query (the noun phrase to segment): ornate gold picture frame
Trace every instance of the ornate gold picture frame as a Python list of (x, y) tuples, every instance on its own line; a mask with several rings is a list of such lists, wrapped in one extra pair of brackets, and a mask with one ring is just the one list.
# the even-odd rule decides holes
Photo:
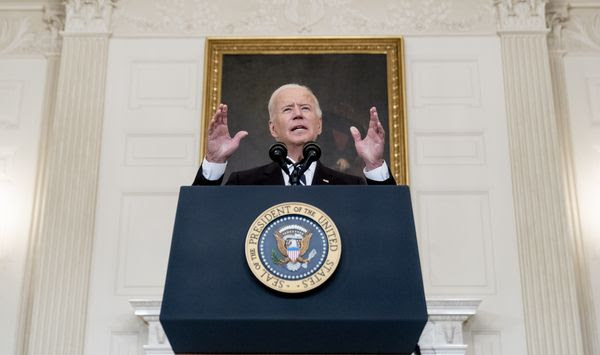
[[(232, 136), (239, 130), (246, 130), (251, 134), (243, 140), (239, 149), (229, 160), (228, 171), (247, 169), (268, 162), (268, 148), (273, 141), (269, 133), (267, 103), (272, 92), (278, 87), (287, 83), (298, 83), (310, 87), (318, 98), (323, 112), (323, 133), (318, 140), (324, 150), (322, 160), (327, 165), (338, 170), (357, 175), (362, 167), (355, 154), (353, 141), (349, 133), (349, 127), (354, 124), (365, 136), (369, 118), (369, 107), (376, 106), (387, 136), (385, 157), (398, 183), (408, 184), (408, 168), (403, 39), (398, 37), (332, 37), (304, 38), (210, 38), (206, 39), (204, 102), (202, 122), (202, 136), (206, 137), (208, 124), (220, 101), (229, 105), (229, 130)], [(200, 154), (201, 160), (206, 150), (206, 139), (202, 141)]]

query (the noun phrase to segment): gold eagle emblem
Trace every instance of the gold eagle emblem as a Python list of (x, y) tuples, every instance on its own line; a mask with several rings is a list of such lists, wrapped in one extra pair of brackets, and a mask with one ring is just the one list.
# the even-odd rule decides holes
[(274, 233), (277, 244), (278, 251), (283, 255), (283, 258), (277, 260), (276, 263), (281, 265), (290, 262), (296, 262), (307, 263), (311, 260), (303, 258), (309, 247), (312, 236), (312, 232), (306, 232), (302, 234), (302, 239), (291, 239), (285, 240), (283, 236), (280, 232), (277, 231)]

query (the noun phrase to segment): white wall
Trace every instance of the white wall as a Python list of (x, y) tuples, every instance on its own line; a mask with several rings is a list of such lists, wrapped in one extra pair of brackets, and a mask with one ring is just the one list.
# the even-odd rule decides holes
[(569, 55), (565, 57), (565, 73), (569, 106), (569, 119), (571, 134), (572, 148), (575, 170), (575, 179), (579, 211), (584, 245), (594, 301), (596, 322), (600, 330), (600, 54), (591, 54)]
[(470, 37), (410, 37), (406, 39), (407, 93), (411, 186), (424, 281), (427, 297), (446, 297), (479, 298), (483, 300), (477, 314), (469, 324), (466, 336), (470, 355), (526, 354), (518, 259), (512, 193), (499, 40), (495, 36)]
[(141, 349), (140, 326), (127, 300), (134, 298), (161, 298), (165, 277), (179, 187), (192, 184), (198, 162), (203, 56), (203, 40), (197, 39), (113, 39), (110, 43), (106, 100), (99, 182), (95, 240), (85, 345), (85, 354), (135, 354)]
[(18, 318), (31, 218), (38, 159), (38, 152), (46, 71), (46, 60), (42, 58), (0, 56), (0, 286), (0, 354), (13, 354), (15, 350)]

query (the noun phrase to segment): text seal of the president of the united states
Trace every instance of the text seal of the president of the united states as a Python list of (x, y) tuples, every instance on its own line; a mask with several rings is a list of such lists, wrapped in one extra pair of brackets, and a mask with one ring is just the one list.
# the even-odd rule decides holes
[(254, 221), (248, 231), (245, 243), (246, 258), (249, 267), (258, 280), (268, 287), (279, 292), (292, 293), (299, 293), (308, 291), (320, 286), (330, 278), (339, 263), (342, 247), (339, 231), (331, 218), (321, 210), (309, 204), (297, 202), (290, 202), (276, 205), (269, 208), (260, 214)]

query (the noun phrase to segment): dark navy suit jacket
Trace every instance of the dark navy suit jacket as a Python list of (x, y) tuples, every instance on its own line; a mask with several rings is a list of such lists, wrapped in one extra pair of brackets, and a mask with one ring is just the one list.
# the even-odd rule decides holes
[[(275, 162), (248, 170), (232, 173), (226, 183), (226, 185), (284, 185), (284, 181), (281, 169)], [(376, 181), (342, 173), (326, 167), (318, 161), (313, 178), (312, 185), (362, 185), (366, 184), (373, 185), (395, 185), (396, 183), (390, 171), (390, 178), (384, 181)], [(221, 185), (223, 178), (216, 180), (207, 180), (202, 173), (202, 167), (200, 167), (192, 185)]]

